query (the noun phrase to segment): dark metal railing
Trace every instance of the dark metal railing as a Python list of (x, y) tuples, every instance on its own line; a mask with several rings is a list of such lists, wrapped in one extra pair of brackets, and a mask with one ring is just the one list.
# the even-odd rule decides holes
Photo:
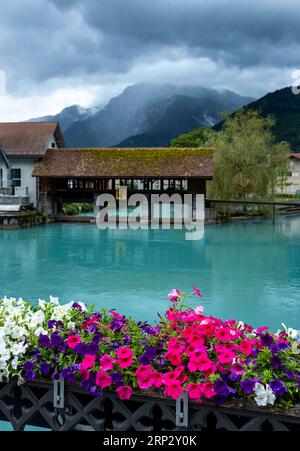
[(236, 401), (221, 407), (205, 404), (187, 403), (186, 398), (177, 401), (156, 396), (148, 396), (136, 394), (130, 401), (121, 401), (116, 394), (104, 392), (102, 397), (94, 397), (82, 390), (80, 386), (67, 384), (63, 387), (49, 382), (31, 382), (19, 386), (14, 382), (0, 384), (0, 420), (11, 423), (14, 430), (24, 430), (26, 426), (36, 426), (52, 430), (64, 431), (69, 430), (124, 431), (215, 431), (219, 430), (240, 431), (258, 431), (263, 430), (282, 431), (295, 430), (300, 431), (300, 405), (288, 410), (282, 410), (270, 408), (258, 408), (253, 402), (245, 403)]

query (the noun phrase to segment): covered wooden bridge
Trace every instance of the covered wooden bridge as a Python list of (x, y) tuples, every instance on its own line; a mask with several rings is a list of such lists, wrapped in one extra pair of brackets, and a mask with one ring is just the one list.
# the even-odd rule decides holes
[(206, 194), (206, 182), (213, 178), (212, 149), (204, 148), (121, 148), (73, 149), (62, 148), (58, 149), (48, 149), (44, 158), (36, 164), (33, 174), (38, 179), (39, 199), (39, 208), (46, 213), (56, 215), (60, 213), (64, 204), (71, 202), (89, 202), (94, 203), (98, 195), (102, 193), (109, 193), (116, 194), (120, 186), (127, 186), (128, 194), (141, 193), (148, 195), (166, 193), (170, 194), (179, 193)]

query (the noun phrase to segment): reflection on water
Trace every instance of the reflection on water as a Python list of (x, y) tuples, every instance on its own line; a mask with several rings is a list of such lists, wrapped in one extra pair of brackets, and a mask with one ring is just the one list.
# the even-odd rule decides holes
[(167, 293), (173, 287), (188, 290), (195, 284), (201, 288), (204, 294), (203, 301), (207, 312), (225, 318), (234, 317), (255, 324), (269, 324), (275, 329), (283, 322), (299, 329), (300, 316), (300, 217), (279, 218), (275, 227), (268, 221), (212, 226), (206, 227), (204, 239), (200, 241), (184, 241), (184, 230), (99, 231), (95, 225), (79, 224), (53, 224), (48, 226), (12, 232), (0, 232), (1, 252), (0, 295), (20, 296), (35, 301), (40, 297), (46, 298), (51, 294), (59, 296), (63, 301), (82, 300), (96, 306), (116, 307), (119, 311), (153, 321), (157, 312), (163, 312), (168, 306)]

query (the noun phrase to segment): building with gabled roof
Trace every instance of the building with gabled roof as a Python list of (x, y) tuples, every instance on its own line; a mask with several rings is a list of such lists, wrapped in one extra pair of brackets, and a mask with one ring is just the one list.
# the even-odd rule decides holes
[[(12, 190), (19, 186), (18, 190), (28, 195), (32, 204), (36, 207), (37, 201), (37, 184), (36, 180), (32, 175), (35, 164), (43, 158), (48, 148), (60, 148), (65, 146), (64, 139), (58, 122), (29, 122), (7, 123), (0, 123), (0, 144), (4, 150), (9, 161), (11, 174), (10, 175)], [(0, 186), (4, 186), (5, 182), (4, 174), (6, 170), (5, 163), (1, 158), (0, 165)]]

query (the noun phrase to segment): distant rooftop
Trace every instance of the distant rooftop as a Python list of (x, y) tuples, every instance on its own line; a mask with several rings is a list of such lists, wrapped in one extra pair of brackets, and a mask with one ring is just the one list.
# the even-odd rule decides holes
[(86, 149), (48, 149), (43, 160), (37, 163), (33, 172), (33, 176), (42, 177), (127, 177), (137, 178), (148, 177), (171, 177), (212, 178), (213, 174), (212, 149), (208, 148), (108, 148)]
[(59, 147), (64, 147), (64, 139), (59, 126), (58, 122), (19, 122), (17, 123), (0, 123), (0, 142), (8, 156), (43, 156), (46, 152), (51, 136), (54, 135)]
[(299, 159), (300, 161), (300, 153), (291, 153), (290, 156), (292, 158)]

